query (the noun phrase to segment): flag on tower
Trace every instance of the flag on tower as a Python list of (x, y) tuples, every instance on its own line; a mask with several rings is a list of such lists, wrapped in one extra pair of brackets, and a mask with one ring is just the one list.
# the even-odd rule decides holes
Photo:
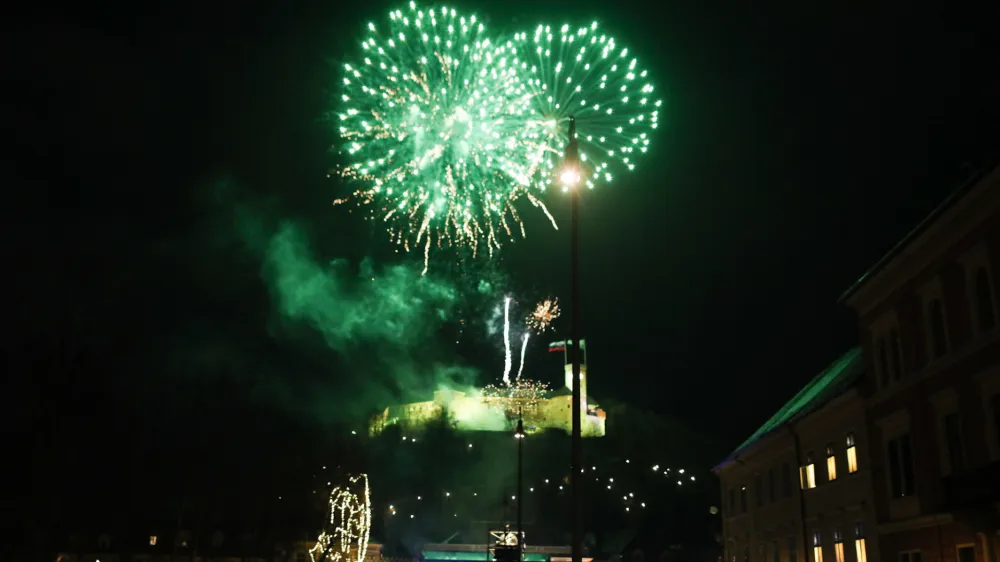
[[(567, 351), (567, 346), (571, 344), (573, 340), (564, 340), (550, 343), (549, 348), (549, 352)], [(586, 347), (585, 340), (580, 340), (580, 349), (585, 351)]]

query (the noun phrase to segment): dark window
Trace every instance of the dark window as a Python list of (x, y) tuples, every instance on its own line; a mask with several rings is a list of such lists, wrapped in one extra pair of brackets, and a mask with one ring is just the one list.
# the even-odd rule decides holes
[(746, 513), (748, 509), (748, 505), (747, 496), (748, 494), (746, 486), (742, 486), (740, 492), (740, 504), (741, 512)]
[(899, 562), (922, 562), (922, 553), (919, 551), (912, 551), (910, 552), (903, 552), (899, 554)]
[(947, 353), (947, 339), (945, 317), (942, 301), (937, 298), (931, 300), (928, 306), (928, 317), (931, 340), (931, 350), (935, 358), (941, 357)]
[(976, 562), (975, 550), (974, 546), (969, 545), (967, 546), (962, 546), (958, 548), (958, 562)]
[(797, 562), (797, 547), (796, 540), (794, 536), (791, 537), (789, 537), (788, 542), (789, 556), (788, 558), (789, 562)]
[(854, 530), (855, 540), (859, 540), (865, 538), (864, 529), (864, 523), (859, 522), (854, 525)]
[(769, 501), (773, 503), (776, 499), (777, 492), (776, 491), (776, 477), (774, 468), (770, 468), (768, 472), (768, 493)]
[(890, 367), (893, 379), (898, 380), (902, 377), (903, 371), (902, 351), (900, 338), (897, 330), (893, 329), (890, 333)]
[(879, 387), (883, 388), (887, 386), (889, 382), (889, 374), (888, 353), (886, 340), (884, 338), (880, 338), (877, 343), (878, 357)]
[(887, 450), (889, 463), (891, 495), (896, 498), (912, 495), (914, 491), (914, 477), (911, 446), (909, 435), (905, 435), (889, 441)]
[(773, 550), (772, 554), (773, 558), (772, 562), (781, 562), (780, 549), (780, 545), (778, 541), (774, 541), (772, 546)]
[(996, 326), (996, 320), (993, 305), (993, 297), (989, 274), (986, 266), (982, 266), (977, 269), (975, 276), (975, 289), (978, 325), (980, 331), (984, 332), (990, 330)]
[(792, 474), (791, 467), (789, 463), (784, 463), (782, 470), (782, 484), (783, 496), (787, 498), (791, 496), (792, 490)]
[(735, 488), (730, 488), (728, 493), (729, 497), (729, 511), (730, 515), (734, 514), (736, 513), (735, 492)]
[(994, 394), (991, 399), (993, 412), (993, 418), (995, 434), (995, 438), (999, 447), (1000, 445), (1000, 394)]
[(812, 541), (813, 547), (818, 547), (822, 546), (822, 539), (820, 531), (813, 531)]
[(964, 462), (962, 446), (961, 420), (957, 413), (953, 413), (946, 416), (944, 420), (944, 429), (948, 456), (951, 470), (953, 474), (964, 471)]
[(763, 478), (761, 474), (757, 474), (755, 477), (755, 491), (756, 503), (757, 507), (761, 507), (764, 503), (763, 484)]
[(744, 548), (744, 562), (750, 562), (750, 547), (748, 546)]

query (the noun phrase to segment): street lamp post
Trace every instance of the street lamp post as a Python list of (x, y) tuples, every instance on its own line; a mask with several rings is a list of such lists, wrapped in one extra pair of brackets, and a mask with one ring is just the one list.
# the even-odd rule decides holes
[(572, 363), (572, 400), (571, 467), (570, 484), (571, 488), (572, 534), (571, 554), (573, 562), (582, 562), (583, 522), (583, 496), (581, 471), (583, 467), (581, 419), (582, 413), (580, 335), (579, 235), (579, 191), (578, 187), (581, 177), (576, 133), (575, 116), (569, 116), (569, 139), (565, 149), (563, 167), (561, 178), (563, 184), (570, 190), (571, 206), (571, 330), (569, 346)]
[(523, 499), (523, 444), (525, 436), (521, 409), (519, 407), (519, 415), (515, 435), (518, 442), (517, 460), (517, 506), (516, 504), (517, 529), (518, 561), (523, 562), (524, 556), (522, 519)]

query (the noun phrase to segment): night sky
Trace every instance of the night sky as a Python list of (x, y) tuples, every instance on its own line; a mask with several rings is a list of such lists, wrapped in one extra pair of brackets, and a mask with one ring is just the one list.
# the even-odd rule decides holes
[[(582, 216), (583, 325), (590, 351), (591, 395), (642, 406), (720, 439), (719, 459), (816, 373), (857, 341), (855, 323), (836, 298), (999, 147), (1000, 98), (997, 36), (986, 34), (994, 15), (952, 3), (946, 8), (834, 3), (677, 2), (653, 12), (644, 1), (516, 2), (460, 4), (488, 17), (493, 29), (538, 20), (602, 21), (648, 63), (665, 98), (660, 133), (634, 174), (622, 174), (614, 186), (585, 194)], [(333, 164), (334, 133), (320, 118), (334, 107), (338, 64), (353, 54), (363, 24), (390, 9), (388, 3), (291, 2), (91, 3), (29, 15), (2, 38), (6, 81), (17, 102), (5, 108), (9, 142), (4, 218), (6, 262), (17, 291), (8, 293), (7, 342), (57, 339), (72, 324), (93, 376), (78, 388), (94, 385), (142, 410), (172, 411), (203, 383), (221, 396), (247, 396), (287, 417), (307, 417), (296, 396), (343, 392), (336, 380), (369, 377), (327, 350), (304, 352), (274, 327), (275, 307), (256, 260), (226, 233), (234, 198), (252, 202), (273, 220), (296, 220), (306, 228), (320, 260), (372, 258), (382, 266), (421, 257), (392, 255), (382, 231), (329, 203), (346, 189), (325, 176)], [(569, 300), (569, 228), (554, 232), (540, 216), (525, 212), (529, 238), (506, 245), (498, 265), (517, 286)], [(483, 384), (500, 372), (495, 348), (485, 346), (468, 364), (497, 371), (482, 375)], [(560, 224), (568, 226), (568, 200), (551, 193), (546, 200)], [(220, 177), (237, 186), (238, 197), (219, 193)], [(539, 345), (530, 358), (548, 359)], [(228, 388), (217, 390), (221, 370)], [(302, 329), (296, 337), (319, 341)]]

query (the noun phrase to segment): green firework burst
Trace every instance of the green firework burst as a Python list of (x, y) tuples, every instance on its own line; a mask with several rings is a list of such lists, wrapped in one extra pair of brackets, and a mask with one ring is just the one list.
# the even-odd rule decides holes
[(369, 210), (370, 218), (384, 223), (392, 241), (404, 250), (422, 249), (426, 268), (433, 247), (468, 246), (476, 253), (484, 242), (491, 257), (505, 239), (526, 233), (516, 205), (523, 197), (557, 225), (539, 197), (551, 186), (567, 140), (565, 122), (570, 114), (577, 115), (586, 185), (611, 181), (617, 164), (631, 170), (636, 153), (647, 151), (649, 131), (656, 128), (659, 102), (648, 99), (653, 88), (634, 60), (609, 37), (599, 34), (595, 25), (571, 33), (566, 25), (557, 36), (541, 25), (533, 35), (522, 33), (497, 41), (478, 19), (441, 6), (424, 10), (411, 1), (409, 11), (393, 10), (384, 26), (369, 23), (358, 60), (344, 64), (343, 89), (337, 118), (346, 164), (337, 171), (358, 185), (351, 197), (337, 200), (337, 204), (351, 202)]
[[(532, 33), (519, 32), (504, 44), (516, 55), (521, 80), (530, 92), (534, 111), (542, 119), (529, 122), (532, 132), (547, 143), (562, 146), (568, 140), (566, 122), (571, 115), (576, 119), (580, 161), (584, 168), (584, 184), (591, 188), (599, 184), (612, 182), (617, 171), (633, 171), (637, 159), (649, 149), (650, 137), (657, 128), (662, 101), (654, 98), (655, 88), (648, 77), (648, 73), (628, 51), (594, 22), (587, 26), (572, 29), (567, 23), (557, 30), (547, 25), (538, 25)], [(552, 185), (561, 154), (549, 153), (542, 167), (551, 171), (541, 179), (545, 186)]]

